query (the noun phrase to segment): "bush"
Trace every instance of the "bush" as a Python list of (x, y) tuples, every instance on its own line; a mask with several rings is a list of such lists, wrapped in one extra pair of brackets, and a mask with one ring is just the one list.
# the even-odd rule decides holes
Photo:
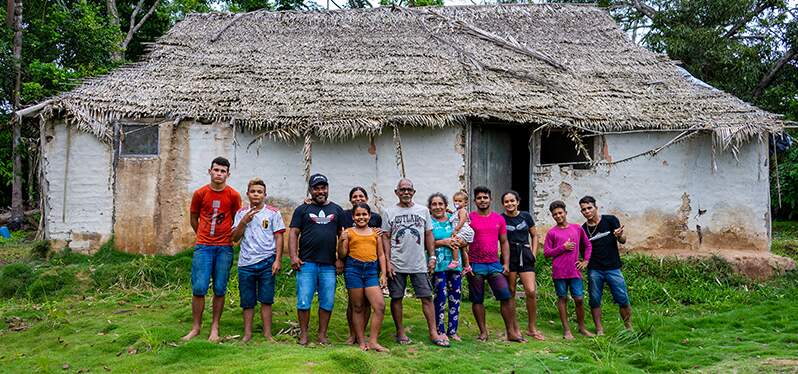
[(41, 240), (34, 243), (31, 249), (31, 258), (36, 259), (46, 260), (49, 254), (50, 250), (50, 242), (45, 240)]
[(55, 268), (44, 272), (37, 277), (30, 286), (28, 293), (31, 298), (37, 300), (55, 297), (73, 292), (77, 287), (77, 279), (73, 269)]
[(32, 268), (30, 265), (23, 263), (13, 263), (4, 266), (0, 272), (0, 297), (12, 297), (25, 295), (27, 289), (31, 282), (35, 276)]

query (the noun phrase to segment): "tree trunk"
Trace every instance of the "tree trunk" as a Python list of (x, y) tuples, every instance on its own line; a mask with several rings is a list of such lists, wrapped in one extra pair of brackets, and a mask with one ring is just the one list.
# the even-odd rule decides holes
[[(21, 118), (15, 115), (11, 118), (12, 124), (12, 147), (13, 171), (11, 209), (11, 217), (9, 225), (11, 229), (17, 230), (21, 228), (24, 217), (22, 190), (22, 163), (20, 151), (21, 143)], [(13, 53), (15, 61), (14, 66), (15, 82), (12, 94), (13, 108), (14, 112), (20, 108), (21, 70), (22, 28), (22, 0), (15, 0), (14, 17), (13, 27), (15, 32), (13, 40)]]

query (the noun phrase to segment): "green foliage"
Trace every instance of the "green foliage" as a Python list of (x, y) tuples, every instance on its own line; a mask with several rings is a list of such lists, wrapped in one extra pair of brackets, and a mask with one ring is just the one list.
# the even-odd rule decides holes
[(43, 240), (33, 243), (31, 249), (31, 259), (38, 259), (42, 260), (47, 259), (50, 251), (50, 245), (49, 241)]
[(14, 263), (0, 267), (0, 297), (6, 298), (25, 295), (27, 288), (34, 276), (33, 270), (31, 266), (25, 263)]
[(70, 268), (53, 269), (47, 270), (37, 276), (30, 285), (28, 292), (29, 297), (35, 300), (50, 299), (72, 293), (78, 290), (78, 281), (74, 270)]
[(771, 203), (779, 216), (789, 220), (798, 219), (798, 137), (793, 133), (795, 144), (784, 154), (779, 156), (778, 163), (778, 181), (774, 175), (771, 185)]

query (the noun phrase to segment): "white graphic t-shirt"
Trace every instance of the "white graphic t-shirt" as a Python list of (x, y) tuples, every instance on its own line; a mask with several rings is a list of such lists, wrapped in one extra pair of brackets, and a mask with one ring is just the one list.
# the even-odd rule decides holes
[[(285, 232), (285, 226), (279, 210), (266, 204), (253, 218), (247, 225), (240, 246), (240, 250), (238, 266), (246, 266), (255, 264), (276, 254), (274, 233)], [(233, 230), (238, 226), (244, 216), (250, 209), (249, 207), (241, 209), (236, 213), (233, 226)]]

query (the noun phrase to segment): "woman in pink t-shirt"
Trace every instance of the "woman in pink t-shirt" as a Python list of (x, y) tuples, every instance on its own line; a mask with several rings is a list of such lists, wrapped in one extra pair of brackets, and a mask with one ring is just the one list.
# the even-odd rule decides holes
[[(569, 288), (575, 304), (579, 332), (585, 336), (594, 336), (586, 328), (584, 322), (584, 312), (583, 305), (584, 293), (581, 270), (585, 270), (589, 261), (592, 249), (589, 239), (579, 224), (568, 224), (565, 204), (561, 201), (555, 201), (550, 204), (550, 210), (552, 217), (557, 224), (548, 231), (544, 243), (544, 255), (552, 259), (552, 275), (558, 300), (557, 307), (564, 331), (564, 338), (569, 340), (575, 339), (568, 324), (567, 307), (567, 296)], [(579, 260), (580, 252), (584, 252), (583, 261)]]

